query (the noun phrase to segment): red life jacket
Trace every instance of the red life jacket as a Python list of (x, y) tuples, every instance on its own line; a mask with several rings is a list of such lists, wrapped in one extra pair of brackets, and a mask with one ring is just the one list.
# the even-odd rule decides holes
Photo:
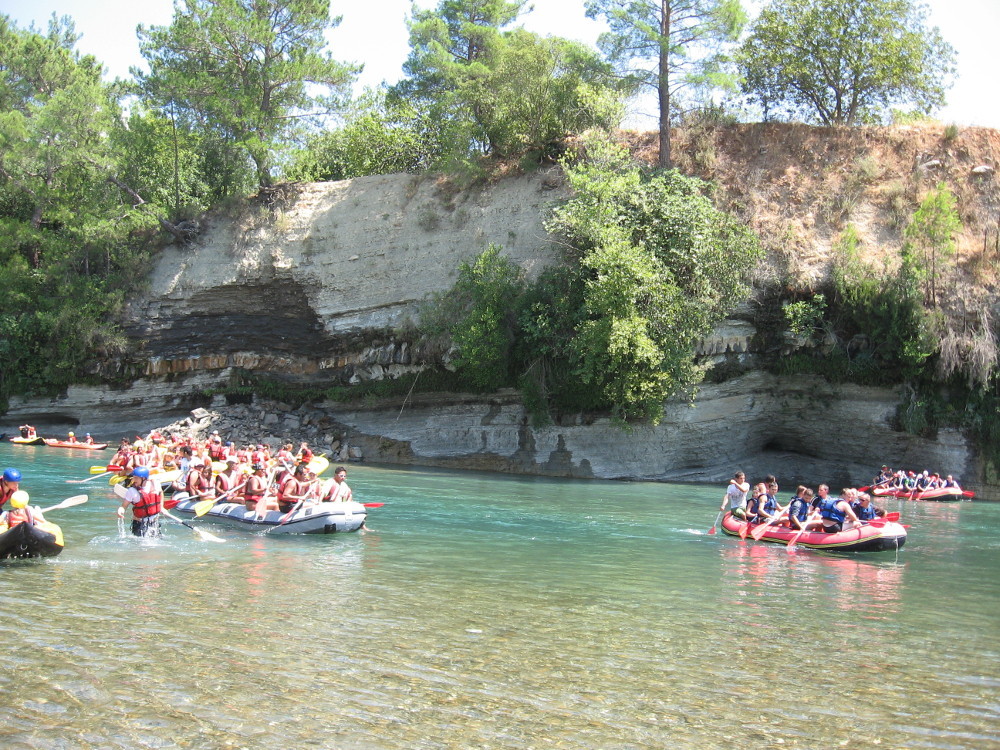
[(0, 478), (0, 508), (8, 501), (15, 490), (14, 488), (10, 487), (4, 479)]
[(19, 524), (27, 522), (33, 525), (34, 521), (32, 514), (28, 508), (13, 508), (7, 512), (7, 519), (8, 527), (12, 529)]
[(162, 504), (162, 494), (157, 487), (152, 490), (148, 490), (145, 484), (139, 492), (141, 499), (139, 503), (133, 505), (133, 516), (136, 518), (143, 518), (155, 516), (161, 512)]

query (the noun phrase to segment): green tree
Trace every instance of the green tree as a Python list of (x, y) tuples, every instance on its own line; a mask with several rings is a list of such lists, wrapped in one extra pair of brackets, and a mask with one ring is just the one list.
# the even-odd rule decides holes
[(329, 0), (185, 0), (178, 2), (170, 27), (139, 27), (140, 49), (150, 68), (148, 74), (134, 68), (132, 72), (154, 106), (175, 105), (207, 129), (215, 129), (247, 151), (256, 166), (258, 184), (265, 189), (272, 184), (276, 150), (283, 145), (296, 125), (337, 110), (360, 67), (335, 61), (325, 49), (324, 31), (338, 26), (340, 19), (329, 16)]
[[(694, 87), (702, 90), (720, 87), (734, 90), (735, 84), (725, 70), (722, 49), (726, 43), (736, 41), (746, 21), (746, 16), (739, 0), (587, 0), (585, 6), (589, 17), (604, 16), (611, 31), (602, 35), (599, 44), (611, 60), (644, 85), (657, 91), (659, 114), (659, 166), (672, 166), (670, 132), (672, 114), (677, 104), (676, 97), (683, 88)], [(650, 61), (654, 63), (652, 71), (644, 65)]]
[(19, 228), (9, 239), (26, 255), (32, 267), (39, 268), (46, 245), (58, 236), (49, 230), (60, 226), (65, 232), (86, 222), (92, 205), (106, 188), (101, 171), (111, 163), (106, 134), (113, 128), (115, 110), (101, 79), (101, 66), (92, 56), (81, 56), (72, 50), (77, 39), (70, 19), (51, 19), (47, 36), (31, 30), (21, 31), (0, 15), (0, 59), (4, 60), (0, 88), (0, 177), (9, 199), (21, 208)]
[(510, 353), (516, 337), (514, 309), (524, 287), (522, 270), (502, 254), (501, 246), (491, 245), (474, 259), (460, 264), (457, 283), (445, 294), (437, 295), (421, 314), (423, 328), (433, 333), (448, 333), (456, 349), (453, 362), (458, 371), (475, 387), (487, 392), (510, 383), (513, 363)]
[(415, 172), (428, 168), (441, 153), (441, 127), (429, 115), (419, 113), (408, 102), (398, 99), (388, 103), (383, 92), (370, 92), (352, 107), (341, 126), (308, 136), (304, 146), (295, 153), (286, 175), (289, 179), (306, 181), (347, 179), (367, 175)]
[(693, 355), (697, 344), (732, 307), (749, 294), (748, 274), (762, 254), (758, 239), (738, 220), (714, 208), (706, 184), (673, 171), (648, 170), (632, 161), (624, 149), (608, 142), (590, 141), (586, 158), (567, 167), (567, 175), (575, 196), (555, 211), (548, 228), (565, 236), (571, 247), (568, 259), (581, 267), (583, 313), (562, 353), (572, 362), (578, 380), (599, 392), (621, 420), (639, 417), (658, 423), (666, 397), (691, 389), (702, 377)]
[(70, 20), (53, 17), (47, 33), (19, 29), (5, 17), (0, 17), (0, 224), (0, 354), (5, 362), (0, 381), (0, 400), (15, 392), (49, 392), (85, 378), (95, 352), (111, 355), (120, 350), (121, 339), (111, 321), (122, 300), (122, 278), (134, 279), (135, 264), (143, 249), (131, 238), (135, 229), (149, 227), (152, 220), (115, 184), (116, 156), (109, 142), (117, 126), (118, 107), (113, 93), (101, 83), (101, 66), (93, 57), (81, 55), (73, 49), (77, 38)]
[(414, 11), (410, 26), (411, 53), (403, 68), (408, 76), (392, 89), (392, 96), (410, 103), (442, 127), (442, 142), (449, 145), (447, 157), (461, 162), (480, 154), (509, 157), (531, 151), (540, 152), (570, 133), (591, 127), (617, 124), (621, 116), (621, 84), (612, 77), (612, 70), (582, 45), (556, 38), (543, 38), (519, 28), (504, 30), (516, 20), (525, 3), (496, 0), (442, 0), (434, 11)]
[(944, 104), (946, 81), (954, 71), (954, 51), (942, 38), (938, 29), (925, 26), (926, 8), (912, 0), (775, 0), (758, 16), (739, 52), (738, 63), (744, 79), (744, 91), (768, 112), (773, 110), (830, 125), (883, 121), (893, 106), (908, 105), (926, 113)]
[(905, 241), (904, 254), (910, 258), (910, 264), (916, 275), (924, 284), (924, 302), (934, 307), (938, 307), (937, 290), (937, 280), (942, 265), (954, 254), (955, 248), (954, 234), (961, 228), (955, 197), (943, 181), (925, 196), (904, 232)]

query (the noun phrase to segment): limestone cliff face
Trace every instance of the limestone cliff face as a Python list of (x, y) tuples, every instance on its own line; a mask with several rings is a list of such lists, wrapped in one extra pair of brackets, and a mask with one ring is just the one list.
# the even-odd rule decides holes
[[(228, 365), (319, 379), (350, 364), (364, 362), (362, 343), (375, 331), (384, 333), (406, 322), (426, 295), (451, 287), (459, 263), (475, 256), (492, 243), (503, 245), (505, 254), (532, 274), (557, 257), (542, 228), (546, 205), (566, 196), (559, 171), (551, 171), (466, 191), (452, 191), (428, 177), (395, 175), (295, 186), (279, 205), (250, 207), (234, 219), (210, 219), (206, 230), (190, 246), (169, 246), (160, 256), (151, 276), (150, 293), (132, 305), (129, 334), (144, 341), (149, 360), (148, 375), (219, 369)], [(392, 352), (389, 364), (410, 364), (412, 352)], [(374, 365), (386, 356), (376, 352)]]
[[(450, 288), (458, 265), (494, 243), (532, 275), (560, 255), (542, 226), (549, 205), (568, 196), (561, 174), (554, 169), (459, 192), (428, 177), (399, 175), (295, 186), (274, 205), (244, 207), (238, 215), (211, 217), (191, 245), (170, 245), (159, 255), (150, 275), (148, 291), (130, 304), (127, 333), (142, 344), (142, 371), (129, 387), (74, 387), (56, 399), (12, 399), (2, 431), (28, 420), (53, 434), (76, 427), (110, 441), (161, 426), (199, 407), (222, 407), (225, 403), (206, 394), (225, 385), (236, 368), (318, 384), (416, 375), (431, 356), (395, 335), (428, 294)], [(890, 424), (901, 394), (888, 390), (832, 385), (812, 378), (776, 378), (755, 371), (722, 384), (703, 386), (693, 404), (671, 403), (661, 424), (623, 430), (604, 419), (564, 418), (561, 424), (533, 428), (515, 393), (476, 397), (455, 394), (421, 395), (362, 407), (325, 404), (310, 419), (324, 428), (310, 436), (324, 450), (336, 438), (362, 448), (365, 460), (567, 476), (689, 481), (726, 480), (737, 467), (754, 476), (772, 472), (786, 480), (867, 483), (880, 463), (951, 472), (985, 496), (1000, 498), (997, 488), (984, 487), (978, 458), (962, 434), (944, 431), (930, 441), (895, 432)], [(703, 357), (729, 356), (752, 363), (754, 328), (745, 318), (727, 321), (700, 347)], [(276, 441), (293, 438), (288, 427), (301, 421), (261, 416), (258, 438)]]

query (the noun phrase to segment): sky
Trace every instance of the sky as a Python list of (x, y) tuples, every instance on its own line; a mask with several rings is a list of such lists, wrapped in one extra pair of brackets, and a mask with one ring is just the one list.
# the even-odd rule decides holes
[[(1000, 70), (1000, 46), (996, 33), (1000, 26), (1000, 0), (925, 0), (929, 10), (929, 25), (938, 26), (945, 40), (957, 50), (958, 74), (953, 87), (947, 91), (948, 105), (934, 115), (940, 122), (1000, 128), (1000, 102), (996, 80)], [(33, 22), (42, 31), (53, 13), (71, 16), (81, 37), (77, 46), (82, 52), (92, 54), (105, 65), (107, 78), (127, 77), (129, 66), (143, 66), (135, 33), (136, 25), (168, 25), (173, 15), (173, 0), (0, 0), (0, 12), (12, 18), (23, 29)], [(337, 60), (362, 63), (366, 66), (358, 82), (358, 90), (384, 82), (395, 83), (402, 75), (401, 67), (409, 51), (405, 21), (411, 9), (410, 0), (331, 0), (332, 11), (344, 18), (339, 26), (328, 34), (331, 49)], [(594, 45), (604, 25), (585, 17), (582, 0), (533, 0), (534, 9), (520, 19), (520, 24), (532, 32), (561, 36)], [(655, 105), (649, 99), (636, 103), (626, 122), (628, 127), (656, 130)], [(422, 9), (437, 5), (437, 0), (422, 0), (416, 4)]]

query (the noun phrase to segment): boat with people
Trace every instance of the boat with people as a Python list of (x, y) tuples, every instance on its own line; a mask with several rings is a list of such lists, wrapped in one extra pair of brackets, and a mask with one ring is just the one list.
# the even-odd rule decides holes
[[(805, 548), (842, 552), (860, 552), (897, 550), (905, 544), (907, 533), (905, 527), (897, 522), (876, 520), (854, 528), (834, 533), (828, 533), (823, 530), (802, 532), (779, 524), (773, 524), (764, 529), (757, 540), (789, 545), (790, 542)], [(740, 536), (746, 522), (735, 517), (728, 511), (723, 518), (721, 524), (724, 532), (732, 536)]]
[(16, 436), (9, 439), (10, 442), (20, 445), (45, 445), (44, 440), (41, 436), (29, 437), (24, 437)]
[(108, 448), (108, 443), (90, 443), (83, 441), (73, 441), (47, 438), (42, 440), (46, 446), (58, 448), (95, 450), (102, 450)]
[(62, 552), (64, 544), (61, 528), (56, 524), (45, 521), (39, 521), (33, 524), (29, 523), (20, 523), (8, 529), (5, 523), (0, 526), (0, 559), (14, 559), (48, 557), (53, 557), (58, 555)]
[[(248, 510), (243, 503), (219, 502), (199, 518), (203, 520), (250, 531), (263, 531), (274, 534), (327, 534), (357, 531), (363, 526), (367, 517), (367, 508), (361, 503), (351, 501), (322, 503), (304, 506), (290, 513), (271, 511), (264, 514), (263, 518), (258, 518), (256, 511)], [(182, 517), (196, 517), (197, 500), (175, 497), (171, 501), (177, 500), (170, 510)]]
[(870, 490), (871, 494), (878, 497), (890, 497), (905, 500), (917, 500), (956, 501), (970, 500), (974, 496), (974, 492), (955, 487), (938, 487), (924, 490), (886, 487), (877, 487)]

